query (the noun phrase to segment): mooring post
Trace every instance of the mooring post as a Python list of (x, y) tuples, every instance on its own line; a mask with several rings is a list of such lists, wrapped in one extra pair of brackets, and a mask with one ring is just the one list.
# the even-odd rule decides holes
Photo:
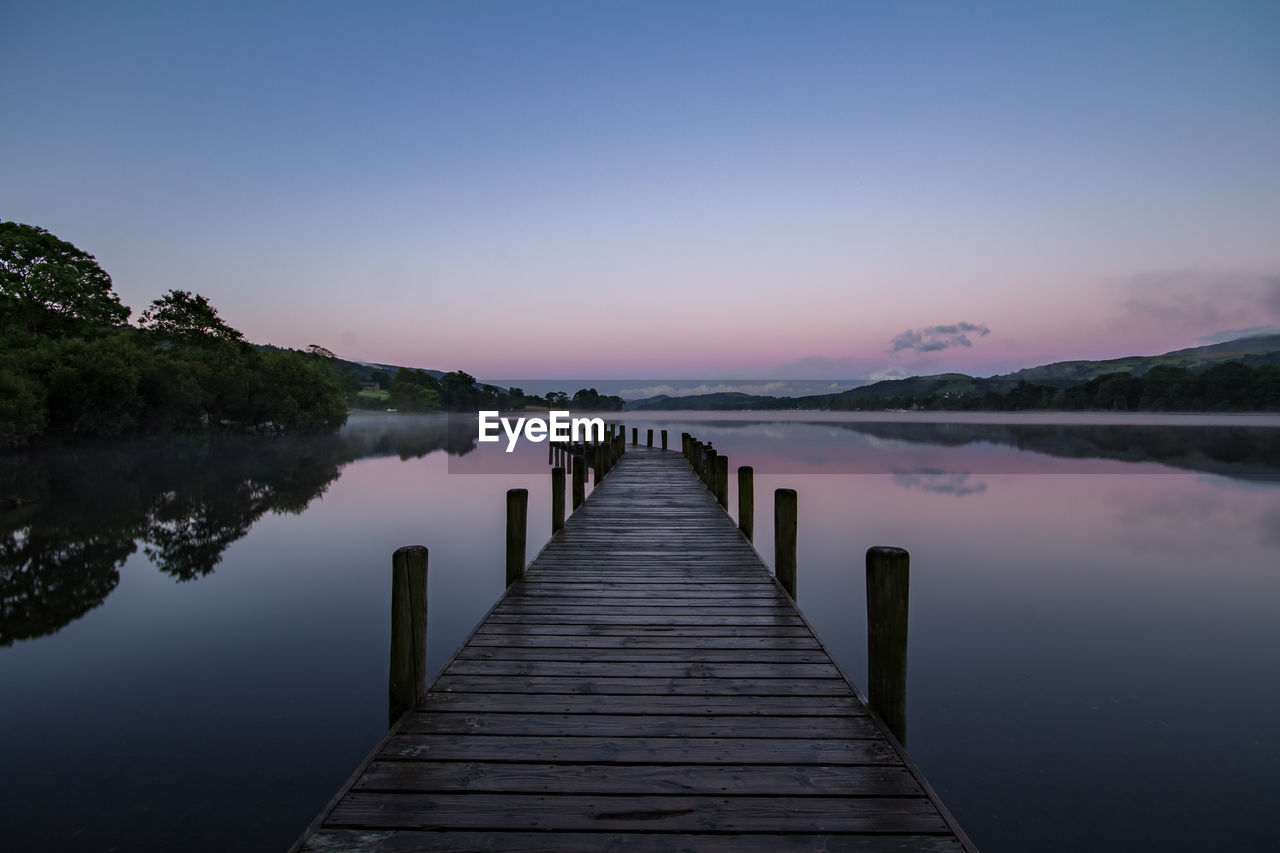
[(709, 443), (706, 449), (706, 455), (703, 474), (703, 480), (709, 490), (715, 493), (716, 458), (718, 453), (714, 447)]
[(572, 458), (573, 463), (572, 508), (575, 513), (585, 500), (585, 488), (586, 472), (585, 455), (575, 454)]
[(553, 535), (563, 529), (565, 521), (565, 472), (563, 467), (553, 467), (551, 471), (552, 489), (552, 531)]
[(632, 445), (638, 445), (638, 428), (632, 427)]
[(506, 566), (506, 582), (508, 587), (523, 577), (525, 568), (528, 494), (527, 489), (510, 489), (507, 493)]
[(775, 491), (774, 515), (775, 559), (775, 573), (779, 582), (792, 599), (796, 599), (796, 561), (798, 516), (796, 491), (792, 489), (780, 488)]
[(715, 495), (720, 505), (727, 511), (728, 509), (728, 479), (729, 461), (727, 456), (717, 456), (715, 462), (716, 466), (715, 475)]
[(393, 553), (390, 661), (388, 691), (389, 726), (394, 724), (405, 712), (417, 707), (425, 697), (426, 659), (425, 650), (426, 638), (428, 548), (421, 546), (404, 546)]
[(653, 447), (653, 442), (654, 432), (652, 428), (647, 430), (647, 447)]
[(753, 541), (754, 492), (753, 487), (753, 468), (749, 466), (738, 466), (739, 528), (748, 541)]
[(599, 444), (595, 444), (593, 451), (593, 484), (599, 486), (604, 473), (603, 452), (602, 454), (603, 447)]
[(909, 579), (909, 555), (906, 550), (895, 547), (876, 546), (868, 549), (866, 556), (866, 587), (868, 631), (868, 686), (870, 707), (884, 722), (901, 744), (906, 745), (906, 697)]
[(682, 446), (682, 453), (687, 459), (689, 456), (689, 443), (690, 435), (686, 432), (682, 432), (681, 436)]
[(661, 433), (661, 448), (664, 450), (668, 450), (667, 430), (662, 428)]

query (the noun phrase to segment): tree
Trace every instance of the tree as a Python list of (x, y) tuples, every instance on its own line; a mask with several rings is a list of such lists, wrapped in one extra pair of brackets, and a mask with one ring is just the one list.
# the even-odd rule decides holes
[(152, 302), (150, 306), (140, 317), (139, 325), (157, 336), (182, 344), (200, 346), (218, 342), (238, 343), (244, 340), (243, 335), (225, 323), (211, 305), (206, 297), (183, 290), (172, 289), (164, 296)]
[(14, 326), (28, 336), (37, 337), (43, 334), (84, 332), (88, 328), (120, 326), (127, 321), (130, 311), (113, 291), (111, 278), (98, 264), (93, 256), (39, 227), (12, 222), (0, 222), (0, 323)]
[(403, 411), (413, 412), (434, 410), (440, 407), (439, 384), (430, 374), (423, 370), (401, 367), (397, 372), (394, 381), (391, 385), (389, 401), (393, 407)]
[(441, 376), (439, 380), (440, 393), (446, 408), (453, 411), (466, 410), (472, 408), (479, 395), (478, 391), (475, 386), (475, 377), (462, 371), (452, 371)]

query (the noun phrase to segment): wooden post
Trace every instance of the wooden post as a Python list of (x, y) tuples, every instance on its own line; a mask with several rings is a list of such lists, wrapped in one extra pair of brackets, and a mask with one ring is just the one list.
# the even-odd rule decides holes
[(603, 476), (603, 461), (602, 446), (598, 444), (593, 446), (593, 484), (598, 486)]
[(740, 466), (738, 470), (739, 528), (748, 541), (753, 541), (754, 503), (753, 470), (752, 466)]
[(682, 446), (682, 454), (688, 459), (690, 454), (689, 451), (690, 435), (686, 432), (682, 432), (681, 436)]
[(662, 428), (661, 433), (661, 448), (664, 450), (668, 449), (667, 430)]
[(565, 521), (565, 473), (563, 467), (553, 467), (551, 472), (552, 486), (552, 529), (553, 535), (563, 529)]
[(618, 451), (619, 458), (626, 453), (626, 440), (625, 442), (626, 428), (623, 423), (618, 434), (617, 441), (619, 450)]
[(638, 428), (632, 427), (632, 445), (638, 445)]
[(798, 515), (796, 491), (792, 489), (779, 488), (775, 492), (774, 514), (775, 562), (775, 573), (778, 581), (794, 601), (796, 597), (796, 562)]
[(718, 454), (714, 447), (709, 443), (706, 449), (706, 456), (704, 464), (703, 476), (703, 480), (706, 485), (714, 494), (715, 490), (716, 462), (716, 458)]
[(405, 712), (417, 707), (425, 696), (428, 549), (422, 546), (406, 546), (396, 550), (393, 555), (391, 635), (388, 699), (389, 726), (394, 724)]
[(909, 578), (909, 553), (902, 548), (877, 546), (866, 551), (866, 586), (868, 630), (868, 689), (870, 706), (902, 744), (906, 745), (906, 698)]
[(507, 493), (506, 560), (506, 584), (509, 586), (524, 576), (526, 555), (527, 510), (528, 498), (528, 489), (510, 489)]
[(647, 429), (647, 447), (653, 447), (653, 440), (654, 434), (653, 429)]
[(575, 513), (585, 500), (586, 463), (584, 455), (576, 454), (572, 457), (573, 463), (572, 508)]
[(714, 478), (715, 485), (714, 492), (719, 503), (727, 512), (728, 508), (728, 474), (729, 462), (727, 456), (717, 456), (715, 463), (716, 466)]

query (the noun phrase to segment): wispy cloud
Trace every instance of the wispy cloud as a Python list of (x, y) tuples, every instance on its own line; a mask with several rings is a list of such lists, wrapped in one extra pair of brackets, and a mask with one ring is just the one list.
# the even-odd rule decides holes
[(983, 338), (991, 333), (987, 324), (960, 323), (940, 325), (918, 329), (907, 330), (895, 336), (890, 343), (889, 353), (897, 353), (908, 350), (920, 353), (932, 352), (961, 346), (972, 347), (971, 334)]
[(1207, 330), (1228, 328), (1242, 322), (1280, 322), (1280, 274), (1263, 275), (1212, 270), (1192, 269), (1141, 274), (1127, 281), (1123, 289), (1122, 307), (1129, 320), (1139, 324), (1199, 333), (1211, 337)]
[(1265, 325), (1225, 330), (1198, 337), (1196, 342), (1205, 345), (1225, 342), (1245, 338), (1276, 335), (1280, 335), (1280, 325)]

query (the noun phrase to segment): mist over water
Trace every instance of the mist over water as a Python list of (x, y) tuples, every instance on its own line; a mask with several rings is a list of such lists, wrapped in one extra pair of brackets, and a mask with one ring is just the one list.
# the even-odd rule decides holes
[[(912, 558), (908, 724), (910, 753), (982, 850), (1274, 850), (1273, 774), (1279, 764), (1280, 672), (1280, 432), (1275, 418), (1003, 416), (621, 413), (608, 419), (645, 432), (666, 428), (673, 449), (687, 430), (756, 472), (756, 549), (771, 563), (772, 490), (795, 487), (799, 495), (798, 603), (855, 682), (865, 684), (864, 551), (872, 545), (904, 546)], [(502, 591), (504, 492), (529, 488), (530, 556), (551, 533), (546, 444), (479, 445), (465, 417), (356, 416), (340, 435), (316, 440), (117, 444), (0, 456), (0, 593), (0, 707), (3, 820), (12, 849), (284, 850), (385, 732), (390, 555), (401, 544), (430, 548), (428, 669), (435, 672)]]

